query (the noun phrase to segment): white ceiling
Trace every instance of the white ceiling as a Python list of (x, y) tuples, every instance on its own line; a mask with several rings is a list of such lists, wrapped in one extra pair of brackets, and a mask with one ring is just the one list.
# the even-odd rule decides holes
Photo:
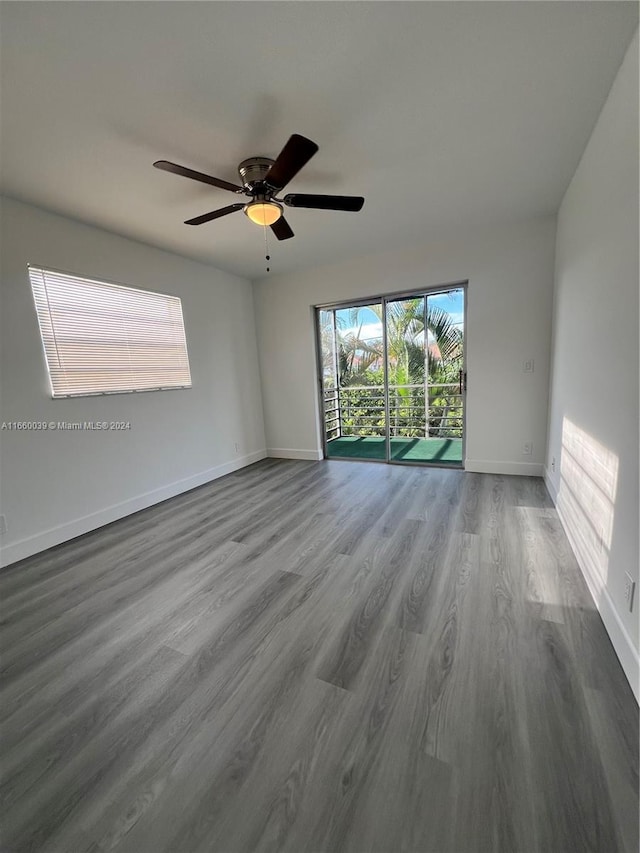
[(297, 238), (279, 244), (272, 238), (272, 271), (282, 272), (418, 241), (440, 228), (555, 213), (638, 23), (636, 2), (259, 2), (2, 2), (2, 161), (2, 192), (140, 241), (198, 259), (251, 278), (264, 276), (264, 234), (241, 213), (197, 227), (184, 226), (182, 220), (237, 201), (232, 194), (152, 169), (153, 160), (168, 159), (236, 183), (238, 162), (251, 155), (275, 156), (291, 133), (302, 133), (317, 142), (321, 150), (289, 186), (287, 191), (365, 195), (367, 201), (361, 214), (289, 209), (286, 214)]

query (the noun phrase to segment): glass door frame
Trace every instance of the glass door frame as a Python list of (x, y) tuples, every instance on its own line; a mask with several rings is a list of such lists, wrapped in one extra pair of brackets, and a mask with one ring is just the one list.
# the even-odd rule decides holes
[(321, 311), (327, 311), (363, 307), (378, 303), (381, 305), (383, 341), (383, 348), (385, 436), (385, 460), (352, 460), (356, 461), (379, 461), (387, 464), (420, 466), (425, 467), (446, 467), (436, 462), (405, 461), (391, 458), (391, 445), (389, 409), (388, 357), (387, 338), (387, 303), (406, 299), (425, 298), (425, 313), (427, 296), (455, 290), (464, 290), (463, 321), (464, 334), (463, 339), (462, 422), (462, 458), (460, 468), (449, 465), (445, 466), (454, 470), (464, 470), (466, 455), (467, 423), (467, 343), (468, 279), (455, 282), (352, 299), (341, 300), (337, 302), (323, 303), (312, 306), (315, 338), (317, 387), (318, 391), (318, 412), (321, 423), (323, 458), (328, 460), (327, 442), (324, 407), (323, 358), (319, 317)]

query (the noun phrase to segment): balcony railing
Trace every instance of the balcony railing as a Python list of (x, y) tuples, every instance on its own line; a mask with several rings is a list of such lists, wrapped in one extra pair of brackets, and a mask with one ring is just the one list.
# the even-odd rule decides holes
[[(414, 437), (461, 438), (463, 425), (463, 402), (459, 383), (429, 384), (389, 385), (389, 425), (391, 437)], [(325, 428), (327, 440), (345, 436), (385, 435), (385, 418), (384, 385), (374, 385), (324, 389)]]

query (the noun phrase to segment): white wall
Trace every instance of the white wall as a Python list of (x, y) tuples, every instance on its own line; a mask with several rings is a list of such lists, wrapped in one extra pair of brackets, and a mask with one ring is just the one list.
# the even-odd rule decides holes
[[(11, 562), (200, 484), (265, 456), (265, 447), (251, 283), (227, 273), (10, 200), (2, 200), (2, 232), (1, 296), (2, 316), (0, 421), (131, 421), (130, 432), (0, 432), (1, 512), (6, 516), (7, 532), (2, 538), (2, 563)], [(193, 384), (193, 389), (52, 400), (27, 271), (29, 262), (179, 296), (182, 301)]]
[[(555, 218), (545, 218), (498, 227), (486, 227), (429, 240), (409, 250), (386, 251), (360, 259), (280, 277), (265, 278), (254, 285), (258, 339), (268, 451), (270, 455), (321, 458), (312, 308), (315, 304), (469, 280), (467, 329), (468, 381), (466, 466), (468, 470), (541, 475), (545, 453), (553, 271)], [(527, 441), (534, 442), (533, 456), (522, 455), (522, 444)], [(523, 361), (534, 358), (535, 372), (524, 374)]]
[(624, 572), (629, 572), (638, 583), (639, 524), (638, 293), (638, 37), (636, 33), (559, 211), (557, 241), (547, 479), (550, 491), (556, 496), (559, 513), (612, 640), (637, 697), (638, 693), (638, 596), (631, 614), (624, 600)]

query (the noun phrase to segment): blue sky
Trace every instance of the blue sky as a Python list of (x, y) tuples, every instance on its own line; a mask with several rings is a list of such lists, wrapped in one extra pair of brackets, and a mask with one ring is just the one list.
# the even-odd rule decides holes
[[(460, 289), (436, 294), (428, 295), (430, 305), (440, 308), (450, 314), (455, 324), (462, 326), (464, 315), (463, 301), (464, 297), (464, 291)], [(364, 307), (359, 309), (358, 316), (358, 323), (362, 325), (361, 337), (365, 340), (378, 338), (382, 336), (381, 324), (376, 315), (371, 309)], [(349, 316), (349, 309), (342, 309), (337, 312), (338, 316), (343, 316), (346, 324)], [(345, 332), (357, 332), (359, 327), (345, 328)]]

